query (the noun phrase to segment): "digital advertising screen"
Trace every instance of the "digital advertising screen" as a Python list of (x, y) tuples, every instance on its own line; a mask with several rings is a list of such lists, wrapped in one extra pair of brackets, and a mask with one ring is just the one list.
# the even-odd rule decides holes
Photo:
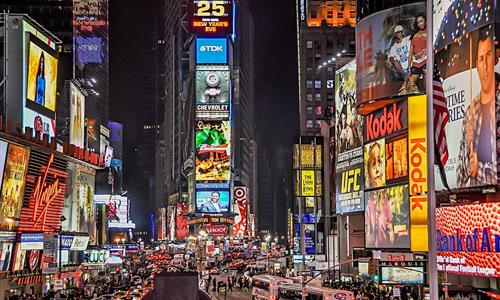
[(389, 182), (408, 178), (408, 145), (407, 136), (403, 135), (391, 139), (387, 139), (385, 144), (386, 150), (385, 152), (386, 156), (386, 181)]
[(91, 35), (89, 36), (77, 35), (74, 40), (75, 46), (76, 56), (75, 58), (77, 62), (82, 64), (93, 63), (101, 64), (103, 60), (104, 54), (103, 43), (103, 39), (99, 37)]
[[(498, 181), (497, 170), (497, 145), (499, 141), (497, 131), (497, 110), (500, 96), (497, 78), (500, 74), (500, 65), (498, 61), (497, 36), (494, 23), (480, 27), (472, 26), (464, 29), (467, 33), (436, 53), (435, 57), (443, 83), (444, 95), (447, 101), (449, 120), (445, 128), (448, 148), (448, 159), (444, 167), (448, 184), (451, 189), (476, 187), (496, 185)], [(445, 189), (440, 180), (436, 180), (436, 189)], [(453, 20), (456, 16), (450, 16)]]
[(188, 20), (190, 27), (192, 33), (202, 36), (225, 36), (231, 33), (232, 24), (233, 20), (232, 19), (233, 11), (232, 0), (190, 0), (189, 3)]
[(195, 92), (196, 104), (196, 119), (229, 119), (231, 96), (231, 80), (228, 66), (202, 65), (198, 65), (196, 71), (196, 88)]
[(233, 236), (237, 238), (241, 238), (248, 235), (248, 221), (247, 217), (248, 211), (248, 201), (247, 197), (248, 193), (248, 189), (245, 187), (235, 187), (233, 192), (234, 200), (234, 211), (237, 215), (235, 217), (235, 223), (232, 230)]
[(231, 161), (230, 157), (231, 153), (230, 144), (230, 132), (231, 130), (229, 121), (196, 121), (195, 143), (196, 149), (196, 181), (229, 181), (231, 174), (230, 169)]
[(364, 199), (363, 165), (363, 117), (356, 113), (355, 107), (356, 87), (356, 80), (355, 76), (356, 68), (356, 63), (353, 61), (343, 67), (337, 70), (335, 76), (335, 92), (336, 122), (335, 126), (336, 164), (335, 175), (336, 173), (336, 213), (344, 213), (359, 212), (364, 210)]
[(454, 206), (440, 207), (436, 209), (437, 262), (439, 271), (450, 273), (472, 276), (495, 277), (500, 277), (500, 263), (499, 242), (500, 230), (497, 223), (500, 218), (500, 202), (490, 202), (478, 204)]
[(227, 64), (228, 60), (228, 38), (196, 38), (196, 64)]
[(425, 2), (404, 5), (378, 12), (363, 19), (356, 25), (356, 50), (357, 64), (356, 79), (357, 83), (356, 90), (356, 101), (362, 112), (366, 113), (385, 105), (388, 101), (381, 100), (403, 95), (425, 93), (423, 74), (426, 66), (426, 52), (427, 26)]
[(210, 191), (196, 191), (196, 211), (200, 213), (228, 213), (230, 205), (230, 199), (229, 190), (214, 190)]
[(135, 223), (129, 223), (128, 220), (129, 200), (125, 197), (111, 197), (107, 205), (108, 209), (108, 228), (135, 228)]
[(3, 176), (0, 206), (0, 212), (1, 228), (11, 230), (14, 228), (15, 222), (9, 222), (4, 219), (8, 217), (15, 218), (19, 218), (21, 207), (23, 200), (26, 175), (28, 170), (29, 158), (30, 153), (28, 149), (14, 144), (9, 144), (8, 147)]
[(176, 228), (175, 232), (177, 241), (178, 240), (184, 240), (188, 237), (188, 233), (187, 216), (189, 208), (188, 203), (183, 202), (185, 203), (176, 203), (176, 219), (175, 224)]
[[(424, 263), (426, 262), (389, 262), (390, 265), (386, 266), (380, 266), (380, 276), (381, 284), (412, 285), (420, 285), (425, 284)], [(420, 265), (418, 266), (411, 266), (413, 265)]]
[(404, 185), (371, 191), (365, 193), (365, 248), (410, 248), (409, 215), (410, 213), (409, 208), (408, 185)]
[(26, 104), (27, 108), (54, 119), (55, 114), (56, 102), (57, 77), (58, 71), (58, 61), (57, 52), (30, 33), (27, 48), (27, 62), (26, 97), (27, 99)]
[(70, 87), (70, 137), (69, 142), (77, 147), (84, 148), (84, 133), (85, 111), (85, 96), (75, 84), (71, 82)]

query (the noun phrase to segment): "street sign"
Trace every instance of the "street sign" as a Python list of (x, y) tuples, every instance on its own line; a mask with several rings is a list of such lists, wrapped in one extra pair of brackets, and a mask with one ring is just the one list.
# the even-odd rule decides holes
[(61, 279), (56, 279), (54, 283), (54, 290), (62, 290), (63, 288), (63, 280)]

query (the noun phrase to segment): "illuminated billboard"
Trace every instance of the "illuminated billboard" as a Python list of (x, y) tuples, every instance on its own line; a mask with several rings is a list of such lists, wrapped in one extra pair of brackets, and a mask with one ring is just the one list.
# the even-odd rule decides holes
[(313, 145), (309, 144), (294, 144), (294, 153), (293, 168), (296, 169), (315, 169), (313, 168), (319, 169), (323, 169), (322, 156), (322, 145), (320, 144)]
[(81, 148), (84, 148), (84, 133), (85, 111), (85, 96), (79, 88), (72, 82), (70, 84), (70, 134), (69, 143)]
[(196, 144), (196, 181), (230, 181), (230, 167), (231, 163), (230, 156), (231, 152), (230, 147), (230, 121), (201, 121), (196, 121), (195, 146)]
[[(15, 219), (19, 218), (20, 213), (23, 200), (26, 175), (28, 170), (29, 158), (30, 153), (28, 149), (14, 144), (10, 144), (9, 143), (5, 161), (5, 155), (4, 153), (4, 162), (5, 162), (2, 183), (2, 190), (0, 204), (0, 212), (1, 228), (11, 230), (14, 228), (15, 222), (8, 222), (5, 218), (10, 217)], [(5, 152), (7, 146), (6, 143), (2, 142), (1, 147), (2, 152)]]
[(196, 71), (196, 87), (195, 91), (196, 113), (196, 118), (205, 120), (210, 119), (229, 119), (230, 106), (231, 102), (231, 80), (228, 66), (214, 66), (198, 65)]
[(185, 240), (188, 236), (187, 216), (189, 207), (188, 208), (188, 203), (183, 202), (185, 203), (176, 203), (176, 212), (175, 229), (176, 227), (175, 234), (176, 240)]
[(55, 118), (58, 65), (58, 58), (54, 43), (49, 40), (38, 32), (35, 28), (30, 26), (27, 22), (23, 22), (25, 32), (30, 33), (25, 36), (26, 41), (25, 46), (25, 93), (25, 107), (23, 111), (23, 124), (34, 129), (34, 131), (43, 134), (47, 134), (52, 137), (55, 136)]
[[(457, 189), (496, 185), (498, 181), (497, 170), (497, 146), (499, 142), (497, 131), (497, 113), (500, 96), (498, 92), (498, 77), (500, 73), (500, 64), (498, 60), (497, 37), (494, 24), (487, 24), (479, 27), (463, 19), (463, 31), (450, 43), (436, 53), (435, 57), (443, 83), (444, 96), (446, 96), (449, 119), (445, 129), (448, 147), (448, 159), (444, 167), (448, 184), (451, 189)], [(442, 32), (448, 32), (447, 21), (443, 20), (436, 44), (440, 45), (450, 39), (442, 39)], [(486, 1), (484, 8), (480, 10), (473, 9), (471, 19), (479, 13), (492, 14), (490, 1)], [(449, 17), (451, 24), (455, 24), (457, 16), (453, 15)], [(437, 189), (445, 189), (441, 182), (437, 180)], [(482, 17), (477, 23), (485, 23)], [(464, 18), (461, 14), (457, 9), (460, 18)]]
[(228, 38), (196, 38), (196, 64), (227, 64), (228, 60)]
[(75, 44), (75, 58), (76, 62), (81, 64), (94, 63), (101, 64), (103, 60), (104, 53), (103, 44), (103, 39), (92, 35), (90, 36), (77, 35), (74, 42)]
[(500, 217), (500, 202), (490, 202), (479, 204), (457, 206), (441, 207), (436, 209), (437, 262), (439, 271), (450, 273), (473, 276), (496, 277), (500, 277), (500, 231), (497, 224)]
[(425, 261), (393, 261), (389, 262), (381, 261), (379, 266), (380, 282), (382, 284), (409, 285), (421, 285), (425, 284)]
[(202, 191), (198, 190), (196, 193), (196, 211), (202, 213), (228, 213), (229, 211), (230, 199), (229, 190), (222, 190)]
[(381, 189), (372, 191), (365, 193), (365, 248), (410, 248), (409, 213), (408, 185), (404, 185)]
[(134, 229), (136, 225), (129, 218), (129, 201), (127, 197), (116, 195), (94, 195), (94, 204), (103, 204), (107, 206), (108, 215), (107, 213), (108, 227), (111, 228), (130, 228)]
[(203, 36), (225, 36), (231, 33), (233, 8), (232, 5), (232, 0), (189, 0), (188, 22), (192, 33)]
[(425, 93), (423, 76), (426, 64), (426, 42), (427, 34), (425, 2), (400, 6), (375, 13), (361, 20), (356, 26), (356, 54), (357, 60), (356, 83), (356, 105), (363, 114), (368, 113), (387, 104), (386, 99), (403, 95)]
[(363, 152), (362, 148), (363, 138), (363, 118), (355, 110), (356, 82), (355, 78), (356, 64), (354, 60), (338, 70), (335, 75), (335, 92), (336, 122), (335, 126), (336, 162), (336, 213), (343, 213), (358, 212), (364, 210), (363, 192)]
[(236, 215), (235, 219), (235, 223), (232, 228), (233, 237), (240, 238), (245, 237), (243, 236), (248, 236), (248, 222), (247, 218), (248, 210), (248, 201), (247, 197), (248, 193), (248, 189), (245, 187), (235, 187), (233, 192), (234, 198), (234, 211)]

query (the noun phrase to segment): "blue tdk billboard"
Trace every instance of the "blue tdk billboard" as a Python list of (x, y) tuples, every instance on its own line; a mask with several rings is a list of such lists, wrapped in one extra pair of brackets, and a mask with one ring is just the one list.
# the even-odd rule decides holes
[(227, 64), (228, 59), (227, 51), (228, 45), (227, 38), (196, 38), (196, 64)]

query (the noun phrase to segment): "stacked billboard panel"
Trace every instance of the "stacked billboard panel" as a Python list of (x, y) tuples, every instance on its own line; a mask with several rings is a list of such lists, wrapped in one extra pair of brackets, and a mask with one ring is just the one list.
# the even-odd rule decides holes
[(363, 151), (362, 147), (363, 139), (363, 119), (355, 110), (355, 88), (356, 84), (355, 77), (356, 67), (355, 60), (348, 64), (336, 72), (335, 81), (336, 116), (335, 132), (336, 146), (335, 153), (337, 153), (336, 160), (336, 213), (343, 213), (362, 212), (364, 209), (363, 192)]
[(227, 36), (230, 32), (232, 21), (232, 1), (202, 1), (192, 0), (189, 5), (189, 21), (192, 32), (196, 35), (195, 44), (196, 63), (195, 80), (195, 165), (196, 175), (195, 212), (203, 214), (229, 214), (231, 210), (231, 131), (231, 101), (232, 93), (231, 74), (229, 64), (229, 51), (230, 43)]

